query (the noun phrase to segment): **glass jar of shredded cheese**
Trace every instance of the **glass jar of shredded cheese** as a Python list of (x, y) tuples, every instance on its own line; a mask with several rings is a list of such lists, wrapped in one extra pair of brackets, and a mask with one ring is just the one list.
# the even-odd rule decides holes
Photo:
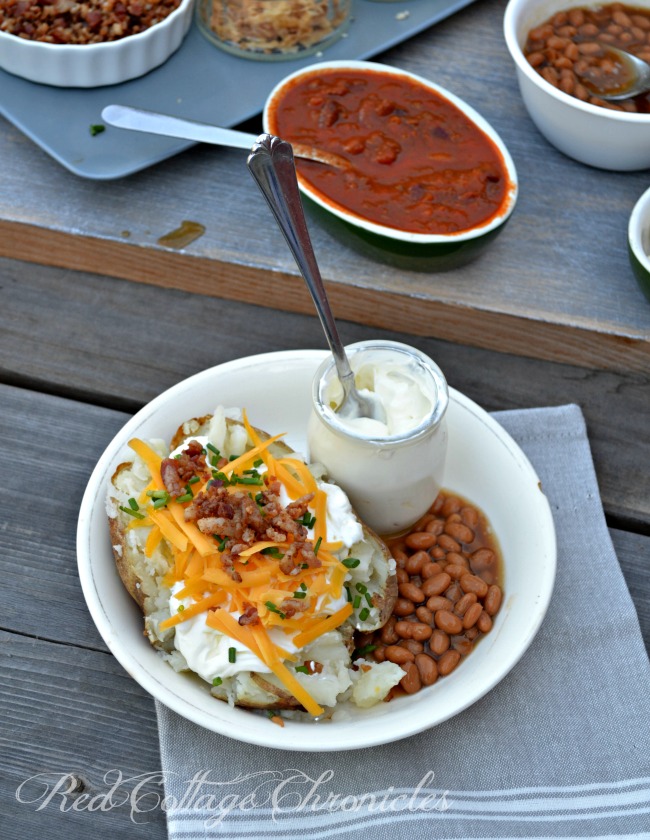
[(281, 60), (305, 56), (323, 49), (341, 36), (349, 23), (352, 0), (198, 0), (197, 17), (200, 30), (211, 41), (227, 51), (243, 57), (264, 60)]
[(343, 391), (337, 376), (333, 358), (328, 358), (320, 367), (314, 379), (312, 393), (313, 408), (308, 427), (308, 438), (311, 462), (321, 462), (332, 479), (346, 491), (357, 513), (366, 524), (382, 535), (395, 534), (412, 526), (430, 507), (442, 486), (447, 446), (446, 411), (449, 399), (447, 383), (441, 369), (427, 356), (415, 348), (393, 341), (368, 341), (346, 346), (357, 389), (362, 393), (370, 393), (381, 404), (385, 417), (381, 420), (343, 417), (335, 411), (342, 399)]

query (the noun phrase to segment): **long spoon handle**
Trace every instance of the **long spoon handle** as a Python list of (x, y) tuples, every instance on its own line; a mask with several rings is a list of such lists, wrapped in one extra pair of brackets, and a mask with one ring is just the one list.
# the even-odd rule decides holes
[(253, 147), (247, 161), (248, 167), (270, 207), (293, 255), (310, 292), (335, 361), (339, 378), (344, 390), (344, 401), (350, 398), (355, 401), (354, 377), (337, 329), (314, 253), (304, 214), (299, 191), (292, 148), (290, 144), (272, 135), (262, 133)]

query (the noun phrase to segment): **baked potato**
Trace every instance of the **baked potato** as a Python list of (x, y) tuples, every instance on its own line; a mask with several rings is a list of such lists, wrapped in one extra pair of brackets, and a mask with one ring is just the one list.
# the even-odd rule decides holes
[(383, 626), (391, 614), (397, 592), (395, 565), (385, 544), (356, 517), (344, 492), (328, 481), (319, 465), (307, 465), (278, 436), (273, 437), (216, 409), (215, 414), (186, 421), (171, 439), (171, 456), (163, 441), (130, 441), (135, 457), (117, 467), (108, 490), (107, 511), (115, 563), (124, 585), (143, 612), (145, 635), (177, 671), (192, 670), (208, 683), (214, 696), (241, 707), (279, 710), (305, 710), (314, 718), (346, 700), (366, 708), (382, 699), (405, 674), (398, 665), (363, 660), (363, 651), (354, 651), (354, 631), (370, 632)]

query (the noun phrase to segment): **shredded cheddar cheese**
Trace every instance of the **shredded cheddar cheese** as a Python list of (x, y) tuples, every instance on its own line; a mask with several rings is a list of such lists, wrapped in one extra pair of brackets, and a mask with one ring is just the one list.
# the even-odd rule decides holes
[[(128, 444), (144, 462), (151, 473), (151, 480), (140, 496), (140, 508), (145, 518), (138, 521), (151, 527), (144, 552), (149, 558), (164, 539), (173, 558), (163, 582), (168, 586), (184, 583), (175, 593), (177, 600), (192, 599), (193, 603), (161, 622), (159, 626), (161, 632), (204, 613), (207, 626), (238, 642), (258, 657), (291, 695), (312, 715), (320, 715), (324, 711), (285, 663), (298, 660), (287, 648), (306, 646), (325, 633), (339, 628), (354, 612), (350, 603), (330, 614), (327, 607), (339, 601), (348, 570), (337, 556), (344, 544), (327, 541), (327, 497), (305, 463), (294, 457), (279, 457), (270, 452), (271, 445), (283, 436), (278, 434), (263, 441), (244, 416), (244, 425), (252, 445), (248, 451), (219, 468), (218, 477), (238, 480), (240, 474), (262, 461), (269, 476), (277, 478), (292, 501), (313, 493), (306, 521), (318, 563), (300, 563), (289, 571), (281, 567), (281, 560), (294, 541), (294, 534), (288, 533), (285, 541), (260, 540), (231, 555), (233, 568), (225, 568), (220, 557), (226, 540), (202, 532), (195, 522), (185, 519), (185, 510), (196, 493), (206, 490), (209, 482), (196, 483), (189, 500), (167, 499), (154, 510), (154, 497), (165, 488), (161, 475), (162, 458), (146, 443), (135, 438)], [(247, 610), (255, 615), (251, 623), (239, 623), (237, 614), (244, 615)], [(286, 634), (288, 644), (276, 644), (278, 629)], [(243, 490), (241, 485), (224, 483), (228, 493)]]

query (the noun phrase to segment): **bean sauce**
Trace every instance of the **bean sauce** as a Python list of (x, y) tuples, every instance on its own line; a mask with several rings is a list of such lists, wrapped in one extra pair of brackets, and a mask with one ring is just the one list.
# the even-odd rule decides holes
[(575, 7), (558, 12), (528, 33), (524, 53), (529, 63), (545, 80), (565, 93), (591, 104), (615, 110), (636, 113), (650, 113), (650, 97), (648, 93), (616, 102), (606, 102), (598, 94), (615, 94), (625, 88), (630, 78), (630, 72), (625, 64), (607, 48), (614, 47), (623, 49), (650, 63), (650, 10), (614, 3), (595, 8)]
[(403, 694), (412, 694), (448, 675), (469, 655), (478, 641), (490, 631), (503, 599), (500, 550), (487, 518), (479, 509), (458, 495), (441, 492), (431, 508), (409, 532), (387, 542), (397, 563), (399, 595), (392, 615), (384, 627), (374, 633), (357, 635), (356, 644), (366, 657), (380, 662), (388, 660), (402, 667), (406, 674), (387, 699)]

